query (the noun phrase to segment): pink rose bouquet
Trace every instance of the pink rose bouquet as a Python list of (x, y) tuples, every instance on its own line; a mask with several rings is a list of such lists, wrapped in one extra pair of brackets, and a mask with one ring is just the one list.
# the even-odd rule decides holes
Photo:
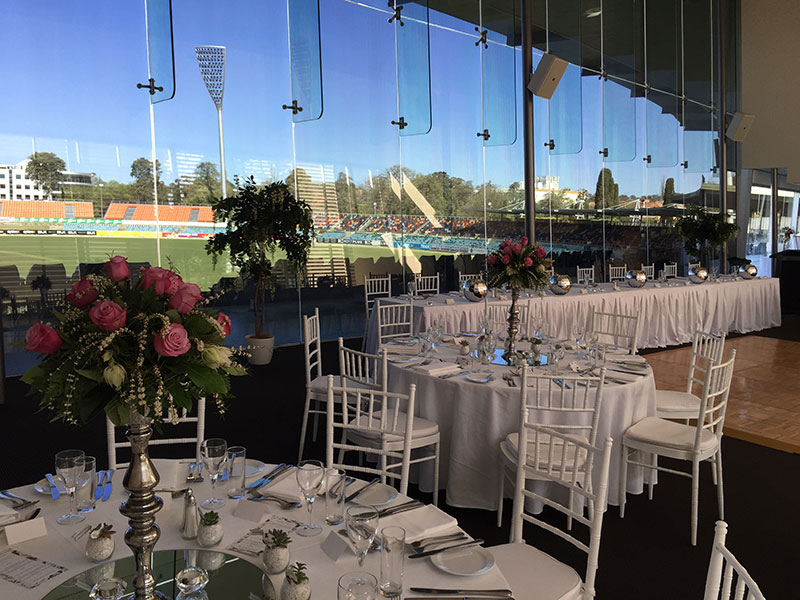
[[(230, 376), (243, 375), (247, 370), (237, 362), (237, 353), (223, 347), (224, 339), (232, 332), (229, 316), (200, 308), (204, 298), (198, 285), (184, 282), (175, 271), (158, 267), (141, 268), (138, 282), (132, 281), (127, 259), (117, 255), (104, 264), (104, 273), (89, 275), (72, 285), (63, 311), (54, 311), (55, 327), (37, 321), (26, 333), (26, 350), (39, 353), (43, 360), (24, 375), (23, 380), (42, 396), (41, 404), (69, 423), (85, 422), (103, 412), (117, 425), (128, 422), (131, 410), (146, 414), (158, 423), (181, 408), (191, 408), (193, 400), (213, 396), (222, 409), (222, 400), (229, 395)], [(225, 360), (210, 361), (208, 356), (226, 356)]]
[(547, 271), (552, 261), (546, 257), (546, 250), (542, 247), (531, 244), (527, 237), (522, 237), (520, 241), (503, 240), (495, 251), (491, 252), (487, 257), (489, 284), (495, 287), (505, 285), (513, 290), (532, 289), (536, 290), (544, 288), (547, 284), (549, 276)]

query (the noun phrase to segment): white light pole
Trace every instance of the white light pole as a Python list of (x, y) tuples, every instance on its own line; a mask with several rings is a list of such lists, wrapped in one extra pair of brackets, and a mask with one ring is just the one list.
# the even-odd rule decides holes
[(202, 78), (217, 109), (218, 117), (221, 182), (222, 197), (227, 197), (226, 182), (227, 184), (224, 151), (224, 145), (222, 111), (222, 105), (224, 89), (225, 68), (226, 46), (195, 46), (195, 52)]

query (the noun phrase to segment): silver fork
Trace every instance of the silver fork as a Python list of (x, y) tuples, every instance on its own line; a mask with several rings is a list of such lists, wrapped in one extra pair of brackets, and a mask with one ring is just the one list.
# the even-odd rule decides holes
[(7, 490), (2, 490), (4, 491), (0, 491), (0, 499), (4, 499), (12, 503), (12, 508), (16, 510), (26, 508), (35, 504), (38, 503), (38, 500), (31, 501), (22, 498), (13, 494)]

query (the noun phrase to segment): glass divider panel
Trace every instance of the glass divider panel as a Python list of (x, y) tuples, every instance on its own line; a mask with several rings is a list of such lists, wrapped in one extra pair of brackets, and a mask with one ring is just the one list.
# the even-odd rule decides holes
[(515, 49), (519, 34), (516, 30), (515, 9), (516, 3), (512, 0), (503, 0), (492, 4), (490, 13), (482, 15), (483, 27), (486, 32), (486, 40), (482, 45), (482, 87), (483, 119), (484, 137), (487, 132), (489, 137), (484, 140), (486, 146), (513, 145), (517, 138), (517, 110), (516, 65), (518, 53)]
[(175, 94), (175, 73), (173, 39), (172, 4), (171, 0), (145, 0), (149, 77), (154, 81), (151, 96), (151, 102), (156, 103), (172, 99)]
[(395, 21), (395, 29), (397, 36), (397, 52), (398, 94), (399, 116), (405, 121), (399, 126), (400, 136), (408, 136), (426, 134), (431, 130), (431, 87), (430, 64), (430, 42), (427, 0), (416, 3), (404, 3), (400, 21)]
[(582, 88), (583, 80), (582, 71), (580, 27), (581, 15), (581, 6), (579, 2), (565, 3), (559, 0), (548, 0), (547, 11), (547, 39), (549, 52), (569, 63), (553, 95), (549, 101), (549, 118), (550, 138), (553, 142), (550, 154), (572, 154), (580, 152), (583, 146), (582, 128), (578, 126), (582, 118)]
[(322, 69), (320, 37), (319, 0), (288, 0), (289, 41), (292, 101), (302, 110), (291, 110), (294, 123), (319, 119), (323, 112)]
[(680, 109), (680, 102), (676, 96), (655, 91), (651, 89), (647, 91), (645, 104), (646, 108), (647, 154), (644, 158), (649, 168), (671, 167), (677, 165), (678, 161), (679, 133), (679, 123), (678, 116)]

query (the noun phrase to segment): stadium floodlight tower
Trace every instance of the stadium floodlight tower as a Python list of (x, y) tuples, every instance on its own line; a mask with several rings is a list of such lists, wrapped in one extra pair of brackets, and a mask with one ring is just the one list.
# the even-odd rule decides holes
[(223, 130), (222, 111), (222, 105), (224, 89), (226, 50), (226, 46), (196, 46), (195, 51), (201, 75), (213, 102), (217, 108), (219, 135), (221, 181), (222, 198), (227, 196)]

